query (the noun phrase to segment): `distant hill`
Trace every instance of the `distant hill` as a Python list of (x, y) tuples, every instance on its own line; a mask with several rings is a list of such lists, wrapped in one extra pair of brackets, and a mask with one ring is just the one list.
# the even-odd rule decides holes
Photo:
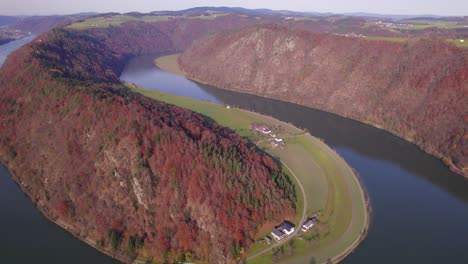
[(445, 41), (430, 39), (413, 40), (406, 42), (372, 41), (361, 38), (315, 33), (269, 25), (262, 27), (252, 27), (229, 33), (215, 34), (199, 40), (179, 58), (180, 67), (191, 77), (222, 88), (278, 99), (316, 108), (373, 124), (413, 142), (426, 151), (440, 158), (457, 173), (468, 176), (466, 169), (468, 165), (466, 125), (467, 118), (465, 110), (468, 86), (468, 50), (456, 47)]
[(260, 9), (250, 9), (239, 7), (210, 7), (206, 6), (204, 7), (197, 7), (183, 10), (175, 11), (156, 11), (151, 13), (156, 14), (176, 15), (191, 14), (199, 14), (212, 11), (230, 13), (237, 13), (255, 16), (292, 16), (297, 17), (332, 16), (336, 15), (349, 16), (366, 17), (379, 18), (396, 19), (394, 20), (417, 18), (421, 17), (440, 18), (444, 16), (432, 15), (410, 15), (388, 14), (367, 13), (363, 12), (345, 13), (334, 13), (326, 12), (328, 13), (314, 12), (305, 12), (282, 10)]
[(26, 17), (22, 19), (17, 21), (14, 25), (11, 25), (11, 27), (27, 32), (31, 32), (35, 34), (39, 34), (49, 30), (54, 27), (67, 20), (70, 16), (32, 16), (30, 17)]
[(379, 18), (384, 18), (397, 20), (406, 19), (410, 19), (422, 17), (439, 18), (443, 17), (444, 16), (432, 15), (408, 15), (388, 14), (384, 14), (370, 13), (360, 12), (357, 12), (353, 13), (343, 13), (343, 15), (350, 16), (366, 17)]

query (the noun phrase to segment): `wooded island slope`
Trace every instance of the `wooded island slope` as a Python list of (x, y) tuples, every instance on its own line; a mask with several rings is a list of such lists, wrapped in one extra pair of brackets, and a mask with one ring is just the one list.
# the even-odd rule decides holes
[(235, 133), (196, 113), (133, 93), (122, 84), (118, 78), (127, 57), (138, 52), (162, 52), (178, 48), (171, 45), (171, 35), (159, 34), (135, 46), (124, 46), (125, 39), (113, 40), (101, 36), (98, 30), (82, 31), (59, 28), (46, 33), (12, 54), (0, 71), (0, 161), (6, 165), (22, 188), (48, 217), (69, 227), (81, 237), (93, 242), (95, 246), (113, 254), (121, 260), (128, 261), (137, 256), (163, 262), (192, 261), (210, 263), (236, 263), (251, 245), (257, 229), (267, 221), (279, 221), (288, 215), (295, 215), (296, 192), (292, 181), (272, 159)]

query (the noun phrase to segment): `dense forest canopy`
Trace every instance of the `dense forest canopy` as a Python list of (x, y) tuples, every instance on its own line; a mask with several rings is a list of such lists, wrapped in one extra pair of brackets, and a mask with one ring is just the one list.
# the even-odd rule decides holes
[[(98, 30), (83, 31), (59, 28), (44, 34), (11, 55), (1, 70), (0, 81), (2, 92), (0, 98), (0, 157), (34, 201), (43, 205), (46, 215), (63, 220), (82, 235), (96, 241), (97, 246), (117, 252), (120, 259), (132, 258), (138, 255), (161, 261), (175, 262), (181, 260), (224, 263), (238, 261), (251, 245), (258, 228), (268, 221), (277, 221), (295, 214), (296, 190), (291, 180), (273, 159), (233, 132), (196, 113), (135, 94), (119, 82), (118, 76), (128, 56), (148, 51), (163, 52), (176, 49), (172, 44), (176, 35), (156, 34), (138, 47), (128, 46), (125, 37), (116, 40)], [(135, 25), (130, 24), (120, 28), (122, 36)], [(210, 30), (217, 25), (210, 25)]]

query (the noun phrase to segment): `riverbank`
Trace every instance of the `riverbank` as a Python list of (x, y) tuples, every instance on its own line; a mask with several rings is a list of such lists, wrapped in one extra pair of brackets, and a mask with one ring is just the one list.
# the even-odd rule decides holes
[[(284, 148), (271, 147), (267, 144), (259, 144), (263, 149), (283, 162), (298, 178), (303, 185), (306, 193), (306, 215), (320, 213), (320, 223), (314, 232), (300, 235), (294, 238), (294, 249), (290, 249), (290, 244), (286, 245), (287, 250), (294, 250), (295, 254), (278, 256), (278, 252), (273, 252), (274, 246), (285, 252), (284, 244), (271, 246), (255, 244), (253, 248), (247, 254), (247, 263), (258, 263), (271, 262), (274, 257), (277, 262), (298, 263), (308, 261), (312, 258), (319, 262), (324, 262), (328, 260), (339, 261), (355, 249), (365, 236), (369, 225), (369, 205), (356, 174), (338, 155), (322, 142), (290, 124), (252, 112), (235, 108), (228, 109), (224, 106), (177, 96), (150, 90), (132, 87), (132, 89), (149, 97), (177, 105), (200, 113), (211, 118), (224, 126), (231, 128), (239, 134), (257, 143), (258, 138), (248, 132), (249, 123), (255, 122), (269, 125), (275, 127), (270, 122), (276, 122), (276, 126), (282, 126), (291, 132), (289, 136), (282, 134), (285, 144)], [(170, 72), (183, 75), (176, 62), (177, 55), (160, 57), (156, 61), (159, 67)], [(268, 235), (270, 230), (260, 230), (258, 238)], [(263, 255), (257, 256), (260, 251)]]

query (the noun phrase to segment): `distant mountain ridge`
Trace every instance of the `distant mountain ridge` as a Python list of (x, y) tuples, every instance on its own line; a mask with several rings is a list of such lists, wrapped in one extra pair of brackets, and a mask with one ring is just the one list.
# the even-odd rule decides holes
[[(432, 15), (428, 14), (416, 15), (383, 14), (360, 12), (345, 13), (341, 13), (325, 12), (327, 13), (308, 11), (304, 12), (298, 11), (281, 10), (261, 9), (249, 9), (241, 7), (212, 7), (207, 6), (203, 7), (198, 7), (192, 8), (176, 11), (155, 11), (151, 13), (156, 14), (164, 14), (168, 15), (187, 14), (198, 14), (204, 12), (212, 11), (232, 13), (238, 13), (256, 16), (279, 16), (277, 15), (288, 16), (306, 17), (315, 16), (325, 16), (342, 15), (346, 16), (367, 17), (384, 18), (397, 19), (395, 20), (414, 18), (426, 17), (435, 18), (448, 17), (450, 16)], [(461, 17), (459, 16), (452, 16), (455, 17)]]

